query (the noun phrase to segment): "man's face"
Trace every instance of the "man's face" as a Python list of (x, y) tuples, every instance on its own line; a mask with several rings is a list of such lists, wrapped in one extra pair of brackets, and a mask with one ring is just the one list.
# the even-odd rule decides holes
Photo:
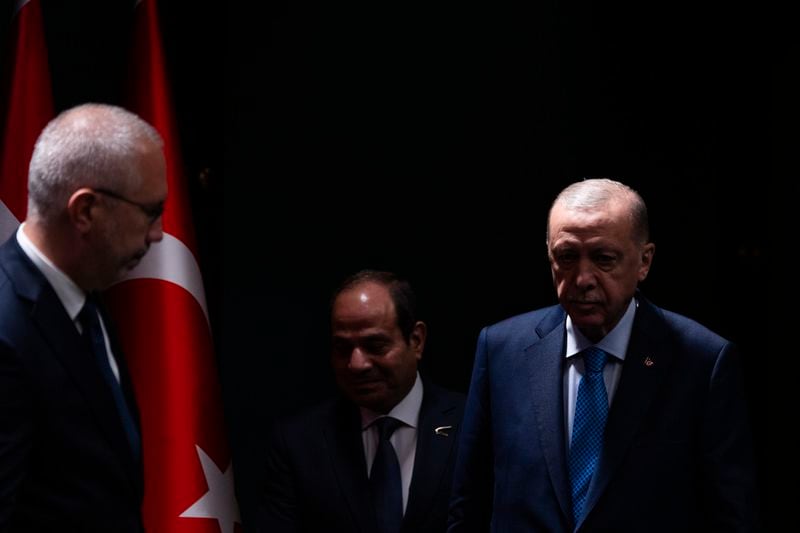
[(425, 339), (425, 325), (418, 321), (408, 343), (404, 338), (398, 325), (395, 307), (387, 288), (374, 282), (364, 282), (339, 294), (333, 304), (331, 321), (332, 333), (332, 364), (338, 385), (348, 398), (359, 406), (381, 413), (387, 413), (408, 393), (415, 382), (418, 362), (421, 358)]
[(619, 201), (612, 201), (601, 209), (589, 211), (572, 209), (559, 204), (555, 205), (550, 213), (548, 251), (553, 278), (559, 301), (579, 330), (589, 339), (596, 342), (603, 338), (620, 320), (639, 282), (645, 279), (649, 271), (654, 251), (654, 244), (639, 244), (633, 237), (632, 222), (623, 203)]
[(104, 199), (109, 210), (113, 210), (105, 220), (105, 224), (101, 227), (97, 250), (98, 263), (97, 276), (99, 288), (104, 288), (119, 280), (137, 265), (149, 249), (151, 243), (160, 241), (163, 237), (162, 219), (160, 214), (167, 194), (166, 171), (163, 153), (156, 145), (146, 144), (147, 148), (142, 154), (139, 160), (139, 171), (142, 178), (141, 185), (133, 190), (113, 191), (114, 194), (125, 199), (106, 195)]

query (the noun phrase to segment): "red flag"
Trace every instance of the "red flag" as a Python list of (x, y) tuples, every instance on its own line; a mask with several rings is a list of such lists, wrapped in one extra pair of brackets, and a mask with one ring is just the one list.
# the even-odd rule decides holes
[(222, 405), (202, 280), (200, 275), (188, 194), (179, 151), (179, 140), (170, 96), (155, 0), (142, 0), (136, 6), (130, 109), (154, 126), (164, 139), (169, 193), (163, 218), (164, 240), (151, 246), (150, 252), (126, 280), (112, 288), (109, 295), (133, 381), (141, 416), (145, 481), (144, 521), (147, 532), (190, 533), (234, 533), (240, 518), (233, 490), (233, 475), (223, 419)]
[(9, 70), (3, 74), (7, 75), (7, 97), (0, 152), (0, 242), (5, 241), (25, 216), (27, 208), (27, 177), (29, 164), (35, 142), (41, 131), (54, 115), (52, 91), (46, 46), (43, 30), (41, 8), (39, 0), (30, 0), (18, 3), (11, 35)]

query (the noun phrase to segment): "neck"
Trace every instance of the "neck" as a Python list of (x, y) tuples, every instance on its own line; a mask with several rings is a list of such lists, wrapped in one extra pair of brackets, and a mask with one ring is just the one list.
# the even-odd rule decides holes
[(28, 239), (60, 270), (72, 279), (80, 287), (88, 293), (88, 289), (83, 282), (80, 265), (80, 244), (75, 241), (74, 237), (64, 230), (57, 224), (48, 224), (41, 219), (29, 217), (25, 221), (22, 230)]

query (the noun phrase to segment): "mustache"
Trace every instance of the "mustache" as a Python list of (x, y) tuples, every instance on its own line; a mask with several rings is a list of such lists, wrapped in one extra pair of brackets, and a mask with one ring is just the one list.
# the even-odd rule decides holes
[(380, 374), (375, 372), (371, 369), (356, 373), (350, 372), (346, 374), (346, 378), (349, 383), (353, 385), (363, 385), (377, 382), (382, 380)]

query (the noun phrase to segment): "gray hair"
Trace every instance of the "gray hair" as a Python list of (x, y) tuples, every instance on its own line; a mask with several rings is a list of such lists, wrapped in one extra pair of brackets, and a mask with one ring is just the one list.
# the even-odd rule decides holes
[(138, 172), (137, 157), (152, 143), (161, 149), (163, 141), (155, 129), (136, 115), (117, 106), (91, 103), (80, 105), (64, 111), (48, 123), (36, 142), (29, 167), (28, 188), (28, 213), (44, 220), (53, 220), (64, 208), (70, 195), (76, 190), (82, 187), (106, 188), (114, 190), (134, 188), (140, 184), (142, 177)]
[[(603, 207), (612, 201), (619, 201), (625, 203), (628, 209), (632, 224), (633, 232), (632, 237), (643, 244), (649, 241), (649, 225), (647, 209), (644, 201), (638, 192), (621, 182), (606, 178), (588, 178), (574, 183), (562, 190), (551, 205), (550, 212), (556, 204), (579, 210), (591, 210)], [(549, 244), (549, 215), (546, 238)]]

